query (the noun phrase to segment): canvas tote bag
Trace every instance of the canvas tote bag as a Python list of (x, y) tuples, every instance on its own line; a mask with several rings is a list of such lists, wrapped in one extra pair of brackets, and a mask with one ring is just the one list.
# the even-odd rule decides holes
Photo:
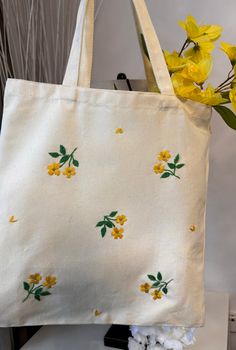
[(202, 326), (204, 319), (204, 298), (203, 283), (205, 212), (208, 169), (208, 146), (210, 135), (209, 128), (211, 109), (199, 103), (180, 100), (175, 96), (163, 55), (146, 7), (144, 0), (132, 0), (147, 45), (154, 74), (161, 93), (116, 91), (90, 88), (92, 52), (94, 0), (81, 0), (73, 43), (63, 84), (56, 85), (12, 79), (7, 80), (4, 103), (4, 110), (0, 149), (0, 327), (7, 326), (59, 324), (87, 324), (91, 323), (153, 325), (162, 323), (183, 326)]

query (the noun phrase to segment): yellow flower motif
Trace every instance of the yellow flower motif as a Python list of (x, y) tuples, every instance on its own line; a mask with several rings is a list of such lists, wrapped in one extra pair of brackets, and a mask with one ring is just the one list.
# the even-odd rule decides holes
[(161, 299), (163, 295), (163, 293), (161, 291), (157, 290), (154, 291), (150, 294), (152, 295), (154, 300)]
[(191, 230), (189, 231), (195, 232), (196, 230), (196, 225), (192, 224), (194, 225), (191, 225), (189, 229)]
[(199, 43), (200, 42), (213, 41), (217, 40), (220, 36), (223, 28), (217, 25), (198, 25), (194, 17), (192, 16), (187, 16), (186, 21), (187, 22), (179, 21), (179, 23), (180, 27), (186, 31), (188, 39), (195, 42)]
[(186, 63), (187, 59), (180, 57), (179, 57), (177, 52), (175, 51), (171, 53), (169, 51), (165, 50), (164, 49), (164, 54), (165, 58), (168, 68), (169, 72), (172, 73), (173, 73), (182, 69), (183, 69)]
[(103, 313), (101, 311), (97, 310), (96, 309), (94, 313), (97, 318), (99, 316)]
[(153, 170), (156, 174), (160, 174), (164, 172), (165, 167), (162, 163), (158, 163), (154, 165)]
[(111, 234), (114, 238), (115, 239), (119, 239), (117, 238), (121, 239), (123, 238), (123, 234), (124, 230), (125, 229), (121, 228), (114, 227), (113, 232), (112, 230)]
[(122, 128), (120, 128), (120, 127), (116, 129), (115, 132), (117, 134), (123, 134), (123, 132), (124, 132)]
[(228, 43), (224, 42), (221, 42), (221, 50), (225, 52), (230, 60), (231, 64), (234, 66), (236, 63), (236, 45), (232, 45)]
[(124, 224), (127, 220), (126, 216), (124, 215), (118, 215), (116, 218), (116, 223), (121, 224), (119, 225), (124, 225)]
[(45, 277), (45, 281), (43, 282), (43, 286), (47, 287), (48, 289), (50, 288), (57, 283), (57, 278), (53, 276), (49, 276), (51, 275)]
[(29, 283), (36, 284), (40, 284), (38, 283), (42, 280), (42, 276), (38, 273), (37, 273), (30, 275), (28, 279)]
[(148, 283), (143, 283), (145, 284), (141, 284), (140, 287), (140, 291), (145, 293), (149, 293), (150, 289), (151, 289), (151, 285)]
[(232, 104), (234, 110), (236, 111), (236, 87), (235, 87), (231, 89), (229, 94), (230, 100)]
[(199, 93), (196, 97), (197, 98), (195, 99), (204, 104), (214, 106), (228, 101), (228, 99), (223, 98), (220, 92), (216, 92), (212, 85), (210, 84), (208, 84), (207, 88)]
[(60, 174), (60, 169), (59, 171), (60, 165), (59, 163), (51, 163), (53, 164), (49, 164), (48, 167), (48, 173), (50, 176), (55, 175), (59, 176)]
[(171, 155), (168, 150), (164, 150), (160, 152), (158, 156), (158, 159), (161, 161), (167, 162), (171, 157)]
[(211, 52), (212, 52), (214, 48), (214, 44), (211, 42), (203, 42), (195, 45), (189, 49), (188, 49), (184, 52), (184, 56), (192, 61), (196, 63), (200, 62), (203, 59), (210, 58)]
[(17, 221), (14, 216), (10, 216), (9, 221), (10, 223), (14, 223), (17, 222)]
[(63, 172), (63, 176), (64, 175), (68, 178), (70, 178), (76, 174), (75, 168), (72, 166), (68, 166), (70, 167), (66, 167), (65, 171)]
[(196, 63), (192, 61), (188, 60), (186, 64), (184, 69), (180, 72), (179, 73), (182, 77), (194, 82), (195, 82), (199, 85), (202, 85), (207, 79), (211, 71), (213, 63), (212, 57), (210, 56), (207, 58), (205, 58)]

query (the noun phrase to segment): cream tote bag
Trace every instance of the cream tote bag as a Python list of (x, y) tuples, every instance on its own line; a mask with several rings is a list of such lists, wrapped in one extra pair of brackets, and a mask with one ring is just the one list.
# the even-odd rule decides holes
[(90, 88), (92, 59), (94, 0), (81, 0), (73, 43), (63, 84), (56, 85), (12, 79), (7, 80), (0, 148), (0, 326), (40, 325), (53, 324), (117, 324), (150, 325), (165, 324), (183, 326), (201, 326), (204, 321), (204, 292), (203, 283), (205, 214), (208, 168), (209, 125), (211, 116), (211, 109), (199, 103), (180, 100), (175, 96), (159, 42), (149, 16), (144, 0), (132, 0), (139, 23), (147, 45), (155, 78), (162, 94), (154, 93)]

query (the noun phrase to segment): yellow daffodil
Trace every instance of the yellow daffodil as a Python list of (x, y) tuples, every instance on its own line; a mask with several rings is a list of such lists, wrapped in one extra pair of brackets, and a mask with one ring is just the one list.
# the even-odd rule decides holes
[(59, 176), (60, 174), (60, 169), (59, 171), (60, 165), (59, 163), (51, 163), (53, 164), (49, 164), (48, 167), (48, 173), (50, 176), (55, 175)]
[(197, 63), (203, 59), (208, 58), (210, 58), (211, 52), (212, 52), (214, 48), (214, 44), (211, 42), (203, 42), (195, 45), (189, 49), (188, 49), (184, 52), (184, 56), (194, 62)]
[(42, 280), (42, 276), (38, 273), (37, 273), (30, 275), (28, 279), (29, 283), (36, 284), (40, 284), (38, 283)]
[(127, 220), (126, 216), (124, 215), (118, 215), (116, 218), (116, 223), (121, 224), (119, 225), (124, 225), (124, 224)]
[(150, 289), (151, 289), (151, 285), (147, 283), (143, 283), (145, 284), (141, 284), (140, 287), (140, 291), (145, 293), (149, 293)]
[(234, 87), (234, 88), (230, 90), (229, 97), (232, 104), (234, 110), (236, 111), (236, 87)]
[(48, 289), (50, 288), (57, 283), (57, 278), (53, 276), (49, 276), (51, 275), (45, 277), (45, 281), (43, 282), (43, 286), (47, 287)]
[(189, 60), (186, 64), (184, 69), (178, 74), (180, 74), (185, 78), (191, 81), (195, 82), (199, 85), (202, 85), (207, 79), (211, 71), (213, 62), (212, 57), (208, 57), (201, 60), (197, 63), (194, 62)]
[(224, 42), (221, 42), (221, 50), (225, 52), (227, 55), (230, 61), (233, 66), (236, 64), (236, 45), (232, 45), (228, 43)]
[(198, 95), (199, 97), (199, 102), (200, 102), (207, 105), (215, 106), (228, 101), (227, 99), (223, 98), (220, 92), (216, 92), (214, 88), (211, 84), (208, 84), (207, 88)]
[(198, 95), (199, 95), (201, 91), (200, 88), (195, 85), (192, 81), (185, 78), (181, 75), (177, 73), (171, 77), (174, 89), (177, 96), (193, 100), (198, 100)]
[(164, 54), (165, 58), (168, 68), (168, 69), (171, 74), (184, 68), (185, 64), (187, 60), (186, 58), (180, 57), (179, 57), (177, 52), (175, 51), (171, 53), (169, 51), (165, 50), (164, 49)]
[(68, 166), (70, 167), (66, 167), (65, 171), (63, 172), (63, 176), (64, 175), (68, 178), (70, 178), (76, 174), (75, 168), (72, 166)]
[(153, 170), (156, 174), (160, 174), (164, 172), (164, 170), (165, 166), (161, 163), (158, 163), (154, 165)]
[(160, 152), (158, 156), (158, 159), (161, 161), (167, 162), (171, 157), (171, 155), (169, 151), (168, 150), (164, 150)]
[(152, 292), (151, 295), (152, 295), (154, 300), (161, 299), (163, 295), (164, 294), (160, 291), (156, 290)]
[(115, 239), (119, 239), (117, 238), (121, 239), (123, 238), (123, 234), (124, 230), (125, 229), (121, 228), (114, 227), (114, 228), (111, 233), (111, 234), (114, 238)]
[(217, 40), (220, 36), (222, 31), (221, 27), (217, 25), (198, 25), (194, 17), (192, 16), (187, 16), (186, 21), (179, 21), (179, 25), (186, 31), (188, 40), (193, 41), (199, 43), (199, 42), (208, 41), (213, 41)]

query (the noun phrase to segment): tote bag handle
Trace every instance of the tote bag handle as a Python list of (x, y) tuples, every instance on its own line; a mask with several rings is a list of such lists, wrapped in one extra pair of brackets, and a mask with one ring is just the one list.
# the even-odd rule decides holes
[[(94, 22), (94, 0), (81, 0), (77, 16), (76, 27), (69, 58), (63, 82), (63, 85), (72, 86), (90, 87), (91, 79), (93, 52)], [(171, 95), (175, 95), (172, 83), (159, 41), (150, 17), (144, 0), (132, 0), (136, 16), (139, 22), (142, 33), (144, 37), (149, 54), (151, 64), (156, 81), (162, 94)]]

